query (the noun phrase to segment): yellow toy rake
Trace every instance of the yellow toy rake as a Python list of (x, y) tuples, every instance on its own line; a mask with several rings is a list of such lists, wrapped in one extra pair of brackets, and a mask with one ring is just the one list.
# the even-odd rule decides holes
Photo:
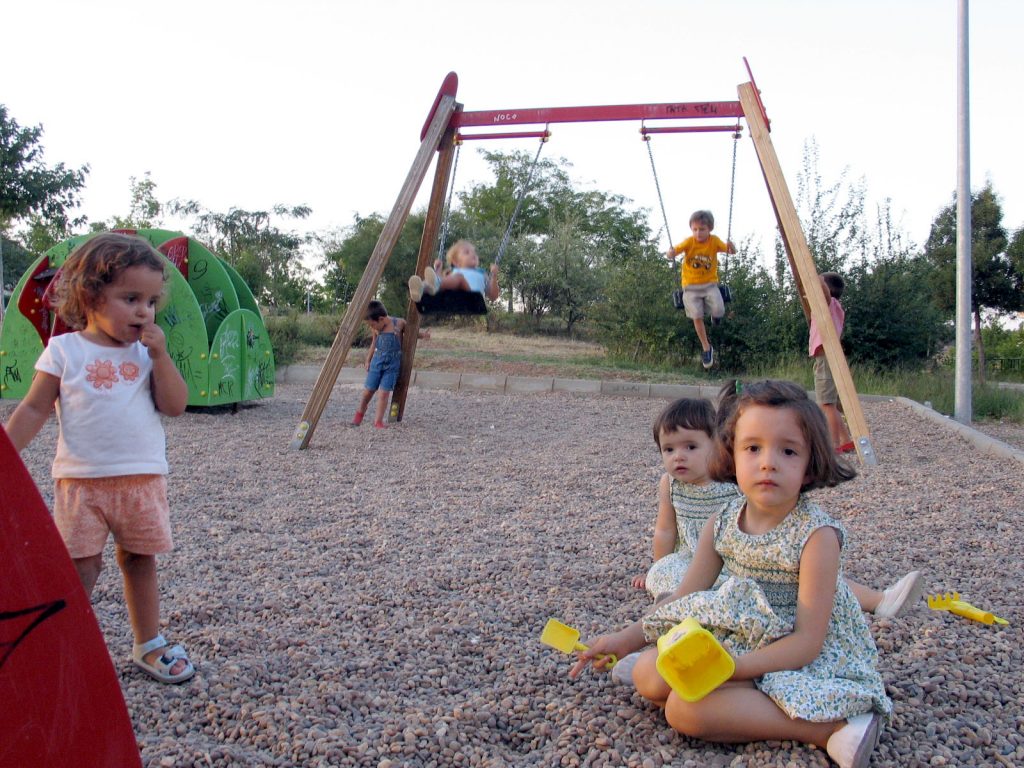
[(980, 609), (960, 599), (960, 594), (956, 592), (948, 592), (943, 594), (927, 595), (927, 602), (930, 609), (947, 611), (988, 625), (995, 624), (1005, 625), (1010, 623), (1006, 620), (996, 616), (990, 612)]

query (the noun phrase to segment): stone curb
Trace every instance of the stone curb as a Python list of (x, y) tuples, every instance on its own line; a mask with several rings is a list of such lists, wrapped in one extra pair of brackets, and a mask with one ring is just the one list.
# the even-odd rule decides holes
[[(716, 399), (720, 385), (705, 385), (650, 383), (616, 380), (576, 379), (415, 370), (410, 385), (431, 389), (478, 391), (509, 394), (536, 394), (562, 392), (578, 394), (601, 394), (615, 396), (666, 399), (675, 399), (686, 397)], [(294, 365), (280, 367), (276, 373), (276, 383), (315, 383), (321, 369), (317, 366)], [(365, 369), (354, 367), (342, 367), (336, 382), (346, 384), (361, 384), (365, 379)], [(892, 400), (890, 396), (860, 395), (861, 400), (868, 402)]]
[(980, 452), (1002, 458), (1012, 459), (1024, 464), (1024, 452), (978, 431), (924, 405), (905, 397), (895, 397), (891, 399), (908, 407), (919, 415), (956, 432), (975, 446)]
[[(414, 371), (411, 385), (431, 389), (490, 392), (500, 394), (537, 394), (561, 392), (592, 395), (597, 394), (625, 397), (671, 399), (683, 397), (699, 397), (714, 400), (718, 393), (719, 386), (663, 384), (610, 380), (570, 379), (430, 371)], [(928, 407), (904, 397), (859, 395), (864, 402), (898, 401), (920, 415), (957, 432), (983, 453), (1015, 460), (1024, 464), (1024, 452), (958, 422)], [(321, 369), (316, 366), (284, 366), (276, 371), (276, 383), (315, 383)], [(366, 377), (363, 368), (343, 367), (336, 381), (340, 383), (361, 385)]]

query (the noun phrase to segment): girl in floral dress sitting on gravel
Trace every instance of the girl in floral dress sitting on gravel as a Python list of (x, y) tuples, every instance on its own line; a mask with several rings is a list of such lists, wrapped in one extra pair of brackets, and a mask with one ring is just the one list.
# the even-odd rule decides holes
[[(675, 694), (656, 669), (657, 648), (644, 651), (632, 673), (639, 693), (664, 708), (667, 722), (680, 733), (712, 741), (737, 742), (793, 739), (823, 747), (841, 768), (866, 767), (892, 706), (876, 667), (877, 652), (856, 599), (842, 576), (841, 555), (846, 536), (843, 527), (802, 494), (806, 491), (851, 480), (856, 472), (835, 458), (824, 416), (802, 388), (788, 382), (766, 381), (745, 386), (722, 429), (709, 466), (712, 479), (737, 482), (743, 495), (706, 522), (693, 561), (676, 591), (647, 616), (622, 630), (593, 640), (569, 673), (576, 678), (591, 661), (597, 669), (606, 665), (608, 653), (621, 658), (640, 649), (688, 617), (695, 618), (728, 648), (737, 662), (732, 679), (697, 702), (688, 702)], [(711, 589), (724, 567), (732, 575), (716, 590)]]

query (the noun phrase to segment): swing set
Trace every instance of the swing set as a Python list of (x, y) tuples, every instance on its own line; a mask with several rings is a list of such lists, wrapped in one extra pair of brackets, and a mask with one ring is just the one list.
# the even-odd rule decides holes
[[(792, 199), (770, 137), (770, 123), (749, 65), (743, 58), (750, 80), (738, 86), (739, 101), (693, 102), (491, 110), (466, 112), (456, 98), (458, 75), (450, 71), (440, 87), (420, 134), (421, 144), (399, 194), (370, 257), (290, 443), (293, 449), (307, 448), (362, 321), (369, 301), (373, 298), (387, 262), (397, 242), (435, 153), (437, 161), (414, 274), (422, 275), (435, 252), (450, 206), (452, 176), (458, 150), (464, 140), (537, 137), (546, 140), (550, 124), (575, 122), (640, 121), (645, 138), (655, 133), (730, 131), (737, 137), (739, 120), (745, 120), (760, 164), (806, 319), (815, 318), (822, 336), (823, 346), (857, 452), (865, 465), (878, 463), (850, 371), (821, 290), (816, 269)], [(391, 421), (402, 420), (413, 366), (421, 313), (411, 299), (406, 312), (407, 328), (403, 336), (401, 372), (392, 398)], [(462, 129), (486, 127), (504, 128), (517, 125), (545, 125), (544, 131), (514, 131), (466, 135)], [(647, 127), (647, 121), (730, 119), (730, 124)], [(531, 179), (526, 180), (498, 254), (502, 254)], [(733, 190), (730, 194), (730, 231), (735, 178), (733, 174)]]

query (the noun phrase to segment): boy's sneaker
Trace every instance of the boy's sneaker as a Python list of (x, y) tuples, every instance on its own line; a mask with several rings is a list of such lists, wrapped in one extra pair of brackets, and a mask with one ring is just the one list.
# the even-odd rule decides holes
[(408, 285), (410, 298), (413, 302), (417, 302), (421, 301), (425, 288), (424, 282), (418, 275), (413, 275), (408, 280)]
[(386, 429), (387, 425), (382, 421), (376, 421), (373, 426), (377, 429)]
[(882, 598), (873, 614), (880, 617), (895, 617), (914, 606), (921, 599), (923, 588), (921, 571), (914, 570), (910, 572), (885, 590)]
[(709, 369), (713, 366), (714, 358), (714, 350), (712, 345), (708, 350), (702, 352), (701, 361), (705, 370)]
[(351, 425), (356, 427), (360, 426), (362, 422), (364, 417), (364, 413), (356, 412), (351, 423)]
[(437, 293), (440, 287), (440, 278), (432, 267), (428, 266), (424, 269), (423, 286), (423, 291), (428, 294), (433, 295)]

